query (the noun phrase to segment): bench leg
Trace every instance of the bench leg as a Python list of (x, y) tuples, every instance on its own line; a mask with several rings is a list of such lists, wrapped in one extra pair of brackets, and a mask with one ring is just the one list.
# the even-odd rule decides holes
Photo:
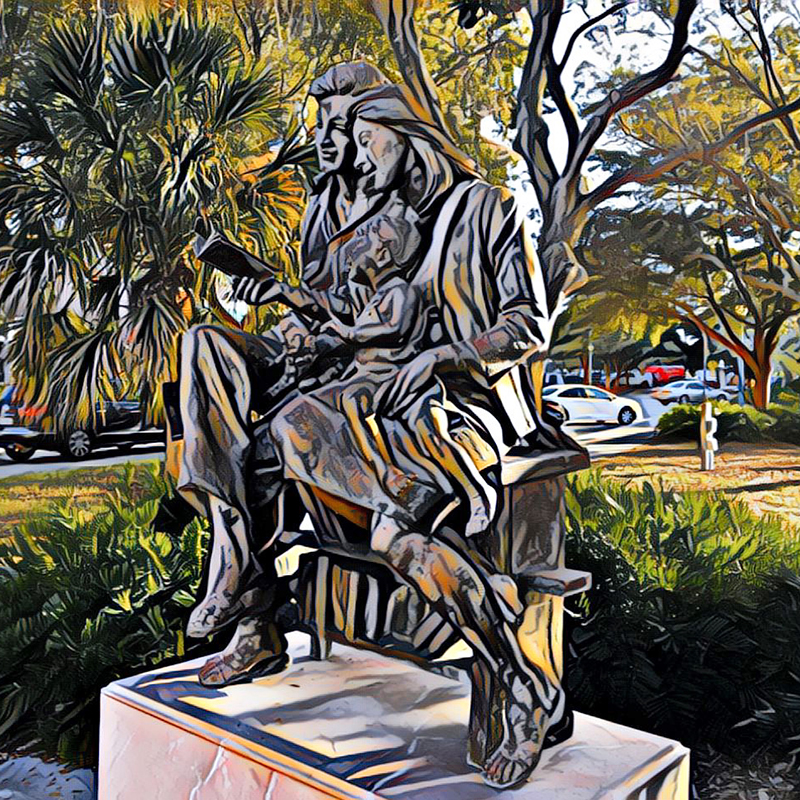
[(331, 645), (326, 628), (327, 622), (327, 610), (329, 587), (330, 561), (327, 556), (320, 556), (317, 565), (313, 604), (314, 608), (314, 635), (312, 636), (310, 657), (315, 660), (326, 660), (330, 654)]

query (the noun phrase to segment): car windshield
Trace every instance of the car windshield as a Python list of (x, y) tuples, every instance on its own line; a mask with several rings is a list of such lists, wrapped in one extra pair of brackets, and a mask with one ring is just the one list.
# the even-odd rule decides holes
[(558, 386), (551, 386), (545, 388), (542, 393), (544, 395), (550, 395), (554, 393), (558, 390)]

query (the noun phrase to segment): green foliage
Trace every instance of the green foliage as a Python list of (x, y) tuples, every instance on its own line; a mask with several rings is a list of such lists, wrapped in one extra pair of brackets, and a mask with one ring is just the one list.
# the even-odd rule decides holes
[(775, 517), (757, 518), (745, 505), (717, 495), (666, 492), (646, 483), (640, 491), (603, 478), (595, 471), (573, 478), (568, 499), (568, 564), (593, 573), (593, 590), (577, 603), (569, 623), (568, 687), (577, 709), (682, 740), (686, 745), (711, 744), (718, 750), (744, 759), (760, 748), (783, 753), (796, 751), (800, 735), (800, 578), (800, 540)]
[(96, 401), (131, 391), (141, 396), (147, 414), (159, 414), (157, 385), (176, 376), (176, 342), (187, 325), (196, 321), (232, 321), (220, 307), (214, 274), (191, 258), (194, 220), (199, 211), (289, 275), (297, 271), (299, 228), (305, 200), (307, 153), (284, 97), (278, 70), (254, 63), (242, 51), (236, 34), (218, 21), (182, 11), (137, 14), (123, 10), (102, 26), (92, 14), (55, 19), (27, 48), (28, 69), (8, 89), (0, 125), (0, 235), (5, 246), (0, 253), (0, 298), (10, 321), (10, 359), (21, 393), (28, 402), (48, 401), (58, 425), (81, 425), (95, 413)]
[(100, 689), (112, 680), (154, 667), (163, 660), (186, 655), (183, 628), (200, 576), (205, 534), (199, 522), (192, 522), (178, 541), (153, 531), (150, 524), (165, 486), (154, 465), (141, 481), (136, 479), (132, 465), (128, 465), (124, 488), (109, 495), (109, 508), (93, 518), (65, 503), (53, 506), (49, 514), (22, 524), (0, 542), (0, 738), (7, 748), (18, 748), (52, 757), (69, 764), (93, 763), (95, 756)]
[[(755, 442), (771, 440), (793, 443), (800, 441), (800, 411), (786, 407), (772, 406), (768, 411), (761, 411), (751, 406), (742, 406), (725, 401), (714, 401), (713, 405), (718, 424), (716, 437), (719, 442), (733, 441), (742, 442)], [(688, 404), (674, 406), (659, 418), (658, 428), (661, 435), (678, 438), (699, 440), (699, 433), (701, 406)]]

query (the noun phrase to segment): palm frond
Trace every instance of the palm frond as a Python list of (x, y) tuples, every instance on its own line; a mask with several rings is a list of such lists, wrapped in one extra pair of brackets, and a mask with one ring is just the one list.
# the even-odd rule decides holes
[(189, 99), (193, 98), (203, 77), (209, 72), (219, 70), (232, 55), (235, 46), (230, 36), (216, 26), (197, 26), (184, 14), (176, 14), (170, 24), (153, 15), (142, 20), (128, 19), (125, 25), (109, 42), (110, 70), (123, 102), (133, 107), (148, 105), (168, 90), (177, 90)]
[(219, 168), (219, 160), (215, 150), (213, 140), (204, 133), (194, 134), (182, 132), (171, 138), (162, 138), (158, 140), (164, 157), (160, 168), (161, 183), (160, 194), (160, 209), (166, 213), (174, 213), (196, 208), (212, 199), (219, 189), (222, 179)]
[(143, 410), (147, 421), (152, 420), (159, 411), (160, 393), (158, 388), (162, 382), (176, 379), (177, 373), (177, 355), (180, 335), (185, 331), (187, 323), (170, 297), (153, 294), (142, 302), (122, 321), (117, 337), (117, 350), (129, 352), (137, 363), (136, 372), (145, 402)]
[(115, 323), (107, 322), (91, 332), (70, 339), (54, 351), (48, 365), (50, 380), (49, 404), (54, 413), (57, 430), (63, 431), (95, 421), (98, 405), (103, 399), (114, 399), (114, 381), (123, 371), (121, 359), (117, 350)]
[(274, 132), (280, 120), (281, 100), (278, 90), (278, 81), (273, 71), (265, 68), (246, 68), (236, 67), (216, 80), (207, 82), (203, 90), (203, 103), (209, 129), (215, 133), (220, 133), (234, 126), (241, 125), (268, 133)]
[(92, 107), (95, 103), (102, 84), (104, 71), (103, 54), (103, 35), (101, 27), (88, 25), (82, 22), (62, 22), (54, 25), (46, 40), (41, 54), (44, 79), (44, 88), (53, 94), (65, 98), (77, 107)]
[(40, 225), (42, 229), (64, 231), (76, 220), (77, 204), (74, 193), (65, 178), (54, 168), (45, 161), (27, 168), (13, 162), (0, 162), (0, 218), (5, 218), (11, 230), (24, 230), (34, 225)]
[(60, 149), (52, 129), (42, 114), (39, 106), (29, 98), (12, 99), (5, 103), (0, 114), (0, 156), (14, 157), (22, 155), (34, 158), (56, 152)]

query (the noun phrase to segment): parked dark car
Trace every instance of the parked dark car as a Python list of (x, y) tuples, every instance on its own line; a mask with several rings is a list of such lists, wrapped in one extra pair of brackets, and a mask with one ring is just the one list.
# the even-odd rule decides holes
[(38, 449), (57, 450), (70, 459), (86, 458), (97, 447), (114, 446), (124, 451), (139, 443), (164, 442), (164, 429), (142, 427), (141, 407), (138, 401), (106, 401), (98, 405), (94, 419), (85, 425), (60, 433), (51, 430), (47, 421), (48, 411), (47, 406), (28, 406), (15, 403), (13, 387), (7, 387), (0, 395), (0, 445), (11, 459), (17, 461), (28, 461)]

